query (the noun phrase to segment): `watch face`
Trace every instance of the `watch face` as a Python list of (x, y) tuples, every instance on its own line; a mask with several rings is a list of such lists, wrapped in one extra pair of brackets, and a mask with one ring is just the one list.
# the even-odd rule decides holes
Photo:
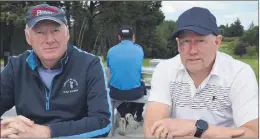
[(197, 124), (197, 127), (205, 131), (206, 130), (208, 129), (208, 123), (206, 121), (202, 120), (198, 120), (196, 126)]

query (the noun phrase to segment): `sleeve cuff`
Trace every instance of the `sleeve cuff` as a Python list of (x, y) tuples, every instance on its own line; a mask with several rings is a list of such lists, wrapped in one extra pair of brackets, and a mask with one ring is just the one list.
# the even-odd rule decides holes
[(156, 96), (150, 95), (149, 99), (147, 100), (150, 102), (156, 102), (168, 105), (171, 107), (172, 107), (172, 103), (170, 99), (168, 98), (164, 98), (160, 96)]
[(48, 127), (50, 131), (50, 137), (52, 138), (53, 137), (52, 133), (52, 129), (50, 125), (49, 124), (45, 125), (48, 126)]

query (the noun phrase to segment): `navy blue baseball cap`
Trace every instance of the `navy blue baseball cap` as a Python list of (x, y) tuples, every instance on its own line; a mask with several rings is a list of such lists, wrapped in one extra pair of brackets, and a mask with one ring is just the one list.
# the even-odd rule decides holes
[(38, 5), (30, 7), (26, 13), (25, 17), (26, 23), (29, 27), (30, 28), (31, 28), (37, 23), (40, 21), (45, 20), (51, 20), (56, 22), (60, 24), (64, 24), (67, 25), (67, 21), (66, 19), (65, 12), (61, 9), (57, 7), (48, 5), (49, 4), (42, 4)]
[(177, 31), (172, 35), (172, 39), (176, 38), (181, 31), (186, 30), (190, 30), (199, 34), (203, 35), (207, 35), (212, 34), (217, 36), (218, 34), (218, 28), (215, 17), (208, 9), (199, 7), (192, 7), (194, 8), (189, 9), (180, 15), (177, 21)]
[(119, 35), (122, 37), (128, 38), (133, 37), (134, 33), (134, 31), (132, 27), (128, 25), (122, 25), (119, 30)]

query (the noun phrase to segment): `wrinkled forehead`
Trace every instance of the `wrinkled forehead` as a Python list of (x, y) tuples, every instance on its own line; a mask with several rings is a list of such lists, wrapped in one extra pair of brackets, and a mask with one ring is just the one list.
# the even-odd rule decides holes
[(179, 35), (178, 33), (178, 38), (181, 39), (190, 37), (195, 38), (204, 38), (210, 35), (203, 35), (193, 31), (189, 30), (182, 30), (184, 31), (180, 31)]
[(50, 20), (44, 20), (40, 21), (33, 26), (32, 30), (39, 29), (48, 28), (50, 27), (55, 28), (63, 26), (62, 25), (54, 21)]

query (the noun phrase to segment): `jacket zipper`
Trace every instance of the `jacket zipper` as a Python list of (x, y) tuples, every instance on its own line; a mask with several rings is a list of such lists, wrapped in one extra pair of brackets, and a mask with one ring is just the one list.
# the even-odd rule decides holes
[[(52, 81), (51, 84), (49, 91), (48, 92), (45, 85), (41, 79), (42, 78), (39, 78), (44, 88), (46, 96), (46, 104), (45, 102), (46, 111), (49, 111), (50, 109), (50, 97), (53, 85), (53, 82), (56, 76), (62, 73), (60, 71), (60, 73), (54, 76)], [(62, 69), (63, 71), (63, 67), (62, 65)]]
[(52, 90), (53, 82), (54, 78), (53, 78), (50, 89), (48, 92), (45, 85), (41, 80), (41, 82), (44, 88), (46, 96), (46, 101), (45, 106), (47, 111), (49, 111), (50, 107), (49, 109), (50, 98), (50, 94)]
[(54, 76), (52, 81), (51, 84), (49, 91), (48, 92), (44, 83), (43, 83), (41, 79), (40, 79), (42, 84), (43, 84), (45, 90), (46, 98), (46, 111), (49, 111), (50, 109), (50, 97), (52, 90), (53, 86), (53, 82), (54, 82), (56, 76), (60, 74), (62, 73), (60, 73)]

